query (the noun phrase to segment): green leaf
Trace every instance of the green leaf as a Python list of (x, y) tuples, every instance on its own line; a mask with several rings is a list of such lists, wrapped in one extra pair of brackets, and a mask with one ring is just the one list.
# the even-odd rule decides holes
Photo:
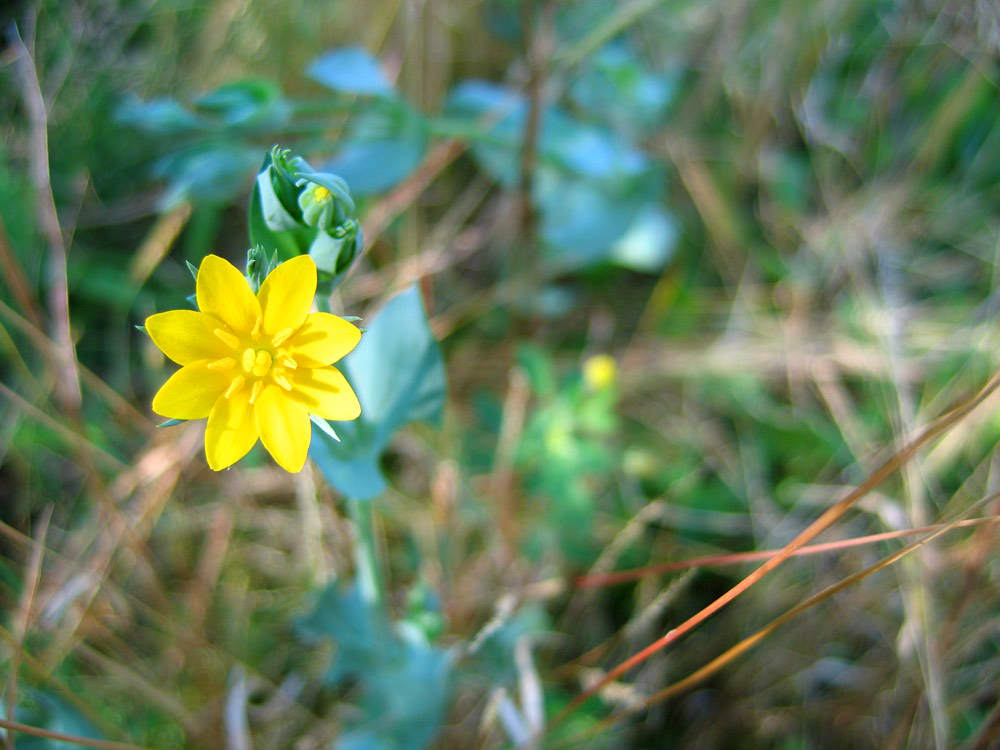
[(321, 592), (312, 611), (298, 623), (298, 633), (311, 640), (332, 640), (337, 648), (335, 658), (327, 674), (327, 681), (335, 685), (348, 677), (355, 677), (361, 686), (360, 719), (352, 721), (335, 746), (340, 749), (359, 750), (366, 748), (403, 748), (419, 750), (432, 741), (441, 725), (450, 698), (452, 658), (449, 653), (431, 645), (417, 628), (390, 622), (382, 609), (365, 600), (356, 586), (344, 586), (333, 582)]
[(379, 459), (397, 429), (408, 423), (418, 421), (436, 422), (440, 420), (445, 398), (445, 375), (443, 362), (438, 345), (431, 332), (418, 288), (412, 287), (391, 301), (372, 321), (357, 348), (337, 365), (349, 380), (358, 396), (362, 409), (362, 416), (355, 421), (334, 423), (342, 442), (336, 443), (314, 427), (310, 454), (330, 483), (343, 494), (360, 499), (369, 499), (381, 493), (386, 485), (378, 467)]
[(346, 180), (353, 192), (364, 195), (382, 192), (393, 187), (414, 171), (424, 158), (428, 141), (428, 124), (421, 113), (401, 101), (394, 106), (365, 113), (352, 124), (349, 134), (336, 156), (324, 165), (324, 169), (336, 173)]
[(670, 214), (655, 204), (646, 204), (641, 209), (625, 235), (621, 237), (615, 245), (610, 258), (614, 263), (637, 271), (652, 272), (661, 271), (671, 259), (675, 251), (678, 234), (676, 222)]
[[(644, 206), (657, 203), (663, 194), (663, 178), (652, 160), (619, 133), (582, 122), (556, 107), (546, 107), (541, 114), (533, 199), (540, 215), (540, 233), (544, 242), (548, 263), (559, 272), (607, 261), (636, 222)], [(526, 97), (503, 86), (471, 79), (458, 85), (449, 97), (447, 111), (454, 117), (473, 120), (482, 133), (471, 136), (470, 149), (482, 169), (506, 187), (513, 188), (520, 180), (521, 147), (527, 115)], [(642, 271), (665, 256), (661, 231), (655, 246), (630, 244), (633, 255), (623, 254), (625, 264)]]
[(387, 621), (362, 596), (356, 586), (344, 587), (334, 582), (322, 591), (311, 613), (299, 621), (298, 628), (301, 635), (312, 640), (332, 639), (338, 648), (326, 676), (327, 681), (334, 684), (347, 677), (366, 675), (381, 656), (393, 656), (389, 652), (395, 648)]
[(144, 102), (134, 96), (129, 96), (119, 104), (115, 112), (115, 119), (122, 124), (134, 127), (154, 136), (172, 136), (188, 133), (204, 127), (204, 123), (175, 100), (162, 98)]
[(335, 49), (326, 53), (314, 61), (307, 70), (307, 74), (316, 81), (329, 88), (342, 93), (368, 95), (382, 97), (394, 97), (395, 92), (379, 66), (378, 61), (360, 45)]
[(569, 90), (569, 96), (577, 106), (591, 117), (619, 131), (637, 134), (647, 132), (663, 124), (678, 87), (678, 72), (669, 70), (653, 72), (643, 64), (639, 57), (624, 40), (620, 39), (606, 45), (584, 62), (578, 75)]
[(214, 114), (221, 120), (224, 126), (232, 128), (253, 126), (279, 129), (287, 122), (290, 112), (290, 107), (283, 97), (280, 88), (272, 81), (264, 79), (251, 79), (224, 85), (214, 91), (199, 98), (193, 103), (196, 109)]
[(241, 192), (246, 189), (248, 179), (259, 158), (257, 149), (236, 141), (227, 143), (220, 142), (199, 144), (171, 154), (157, 162), (154, 172), (157, 177), (165, 179), (170, 183), (161, 201), (163, 207), (171, 207), (185, 200), (215, 204), (228, 204)]

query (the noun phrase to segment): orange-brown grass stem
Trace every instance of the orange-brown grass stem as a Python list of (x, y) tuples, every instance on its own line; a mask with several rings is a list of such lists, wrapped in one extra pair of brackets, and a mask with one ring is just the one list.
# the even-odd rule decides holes
[(575, 698), (554, 717), (549, 727), (557, 726), (584, 702), (598, 692), (605, 686), (688, 632), (730, 603), (792, 556), (796, 552), (834, 523), (855, 503), (884, 482), (910, 460), (917, 452), (969, 414), (1000, 385), (999, 372), (973, 397), (939, 417), (908, 443), (884, 462), (859, 485), (827, 510), (776, 554), (717, 599), (673, 629), (611, 670), (600, 680)]
[[(796, 605), (750, 636), (739, 642), (705, 665), (686, 677), (664, 688), (635, 705), (605, 718), (586, 731), (587, 735), (598, 734), (631, 715), (674, 696), (705, 680), (754, 646), (783, 625), (812, 607), (870, 576), (892, 565), (947, 531), (962, 526), (968, 526), (969, 522), (961, 520), (981, 507), (1000, 498), (1000, 492), (981, 499), (950, 521), (928, 527), (930, 532), (870, 566), (831, 585)], [(981, 523), (995, 518), (975, 519)]]
[[(730, 553), (692, 558), (608, 573), (584, 575), (574, 579), (574, 587), (579, 588), (594, 588), (628, 582), (648, 576), (696, 568), (734, 564), (768, 559), (780, 553), (782, 549), (772, 549), (738, 553)], [(915, 528), (885, 532), (819, 544), (804, 546), (794, 552), (792, 556), (801, 556), (833, 551), (930, 532), (938, 529), (945, 524), (934, 524)], [(961, 521), (953, 525), (954, 528), (976, 526), (991, 522), (1000, 521), (1000, 514)]]

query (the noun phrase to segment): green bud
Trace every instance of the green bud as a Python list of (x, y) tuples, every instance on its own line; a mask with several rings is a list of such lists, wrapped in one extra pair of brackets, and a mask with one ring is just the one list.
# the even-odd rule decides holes
[(256, 293), (265, 279), (279, 264), (277, 251), (273, 252), (269, 259), (262, 245), (256, 245), (251, 249), (247, 251), (246, 276), (252, 290)]
[(271, 150), (258, 176), (251, 205), (250, 228), (252, 242), (279, 253), (283, 260), (306, 252), (313, 257), (320, 272), (320, 286), (322, 290), (332, 289), (354, 261), (362, 245), (362, 232), (355, 216), (356, 207), (346, 182), (337, 175), (315, 171), (305, 159), (277, 146)]

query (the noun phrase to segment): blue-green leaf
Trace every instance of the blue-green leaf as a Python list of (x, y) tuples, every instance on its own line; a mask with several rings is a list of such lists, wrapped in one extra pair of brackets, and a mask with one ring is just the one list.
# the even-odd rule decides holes
[(374, 194), (390, 189), (416, 169), (424, 157), (428, 141), (428, 126), (424, 117), (412, 107), (400, 103), (379, 112), (369, 112), (358, 118), (352, 125), (348, 136), (335, 157), (324, 165), (324, 169), (337, 174), (347, 181), (355, 194)]
[(450, 697), (452, 657), (449, 653), (430, 644), (418, 629), (403, 623), (392, 623), (382, 608), (365, 600), (356, 587), (332, 583), (321, 592), (311, 612), (297, 623), (299, 634), (311, 640), (332, 640), (336, 647), (335, 658), (327, 675), (327, 682), (336, 685), (347, 677), (357, 678), (360, 692), (360, 717), (348, 723), (348, 728), (337, 741), (336, 747), (345, 750), (396, 748), (420, 750), (433, 740), (443, 720)]
[(248, 186), (248, 178), (259, 160), (258, 149), (237, 143), (205, 143), (176, 152), (158, 161), (155, 167), (155, 175), (169, 181), (169, 187), (160, 201), (166, 207), (170, 207), (184, 200), (217, 204), (227, 204)]
[(342, 442), (336, 443), (314, 427), (310, 454), (330, 483), (343, 494), (360, 499), (370, 499), (384, 491), (385, 482), (378, 467), (379, 459), (397, 429), (408, 423), (418, 421), (436, 422), (440, 420), (445, 398), (445, 371), (439, 347), (431, 332), (418, 288), (412, 287), (391, 301), (371, 322), (356, 349), (337, 365), (349, 380), (358, 396), (362, 409), (361, 418), (350, 422), (338, 422), (333, 425)]
[(335, 582), (322, 591), (311, 613), (299, 621), (298, 628), (301, 635), (311, 640), (331, 639), (337, 644), (337, 651), (326, 677), (329, 682), (335, 683), (349, 676), (360, 676), (368, 673), (379, 658), (394, 656), (388, 652), (397, 647), (392, 640), (388, 624), (382, 615), (367, 602), (355, 586), (344, 587)]
[(656, 204), (647, 204), (641, 208), (628, 230), (614, 246), (610, 259), (614, 263), (633, 270), (654, 273), (662, 270), (671, 259), (675, 251), (678, 234), (676, 223), (672, 216)]
[(162, 136), (172, 136), (196, 130), (203, 126), (203, 122), (175, 100), (163, 98), (144, 102), (133, 95), (120, 102), (114, 116), (118, 122), (137, 128), (151, 135)]
[(352, 46), (333, 50), (316, 59), (309, 67), (307, 72), (310, 77), (325, 86), (339, 92), (385, 97), (395, 97), (392, 87), (380, 68), (377, 60), (361, 46)]
[(284, 125), (290, 115), (290, 107), (283, 97), (280, 88), (272, 81), (264, 79), (252, 79), (227, 84), (197, 99), (194, 103), (196, 109), (213, 114), (227, 127), (245, 127), (249, 126), (266, 127), (277, 129)]
[[(78, 709), (67, 703), (60, 697), (42, 689), (24, 687), (18, 697), (21, 704), (17, 719), (25, 723), (54, 732), (99, 740), (106, 739), (89, 719), (81, 714)], [(18, 738), (17, 746), (23, 750), (72, 750), (81, 746), (56, 740), (27, 735)], [(0, 707), (0, 717), (4, 708)]]

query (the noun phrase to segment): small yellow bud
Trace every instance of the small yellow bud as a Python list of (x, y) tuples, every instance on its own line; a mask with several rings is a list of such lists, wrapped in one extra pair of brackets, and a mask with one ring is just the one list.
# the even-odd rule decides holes
[(603, 354), (590, 357), (583, 364), (583, 378), (588, 388), (595, 391), (604, 390), (614, 385), (617, 378), (617, 364), (610, 355)]

